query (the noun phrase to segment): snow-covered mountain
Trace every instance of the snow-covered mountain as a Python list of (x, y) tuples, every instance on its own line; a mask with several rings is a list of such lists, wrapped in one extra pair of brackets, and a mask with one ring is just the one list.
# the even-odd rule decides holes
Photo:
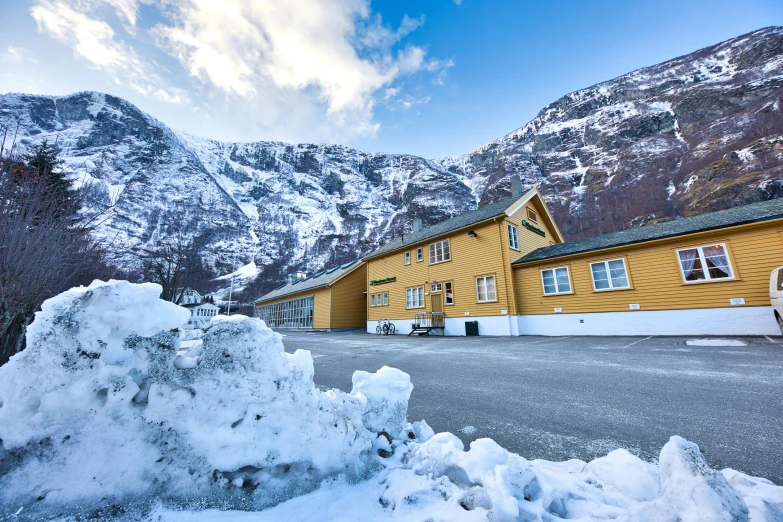
[(6, 149), (14, 133), (20, 151), (45, 139), (57, 142), (68, 170), (80, 180), (93, 182), (95, 207), (115, 202), (114, 211), (99, 229), (119, 249), (137, 252), (163, 236), (179, 233), (203, 240), (206, 264), (220, 275), (254, 259), (260, 274), (253, 292), (277, 285), (285, 274), (297, 268), (312, 271), (357, 257), (408, 228), (413, 217), (420, 217), (427, 225), (509, 195), (508, 176), (519, 173), (526, 187), (538, 186), (546, 196), (566, 237), (577, 238), (783, 195), (783, 28), (768, 28), (570, 94), (545, 107), (534, 120), (514, 132), (462, 156), (428, 160), (414, 156), (365, 153), (339, 145), (289, 144), (273, 142), (224, 143), (174, 131), (122, 99), (90, 91), (63, 97), (11, 94), (0, 96), (0, 132), (7, 127)]

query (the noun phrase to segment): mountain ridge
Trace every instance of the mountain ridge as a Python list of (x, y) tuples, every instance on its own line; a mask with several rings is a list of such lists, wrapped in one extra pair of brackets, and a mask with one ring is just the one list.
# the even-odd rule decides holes
[(138, 261), (137, 252), (174, 233), (200, 238), (205, 247), (205, 263), (216, 275), (230, 272), (235, 264), (254, 261), (260, 270), (253, 292), (275, 287), (288, 272), (301, 269), (312, 273), (329, 264), (345, 263), (410, 229), (411, 218), (420, 217), (426, 226), (510, 195), (509, 176), (519, 174), (526, 188), (536, 186), (542, 191), (566, 237), (575, 239), (783, 195), (783, 113), (780, 106), (783, 81), (783, 28), (763, 29), (569, 93), (546, 106), (528, 123), (463, 155), (429, 159), (412, 155), (363, 152), (343, 145), (289, 143), (270, 141), (236, 143), (209, 139), (174, 130), (123, 99), (90, 90), (66, 96), (0, 95), (0, 128), (19, 129), (18, 144), (21, 151), (45, 139), (58, 142), (67, 169), (77, 179), (94, 185), (93, 208), (115, 202), (114, 212), (98, 233), (114, 238), (130, 264)]

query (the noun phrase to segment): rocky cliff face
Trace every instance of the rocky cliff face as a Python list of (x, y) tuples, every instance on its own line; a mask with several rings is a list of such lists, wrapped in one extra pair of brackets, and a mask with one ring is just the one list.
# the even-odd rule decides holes
[(538, 186), (545, 195), (566, 237), (573, 239), (783, 195), (783, 28), (766, 29), (569, 94), (544, 108), (534, 120), (514, 132), (462, 156), (431, 160), (405, 155), (368, 154), (338, 145), (218, 142), (175, 132), (122, 99), (98, 93), (81, 93), (64, 97), (0, 95), (0, 126), (9, 129), (6, 146), (15, 132), (18, 150), (46, 139), (57, 142), (73, 176), (94, 186), (93, 207), (114, 203), (114, 210), (99, 230), (134, 263), (135, 254), (161, 237), (177, 233), (199, 238), (205, 243), (205, 262), (217, 273), (226, 273), (236, 257), (237, 264), (254, 260), (260, 271), (254, 292), (277, 285), (286, 272), (301, 268), (309, 272), (357, 257), (405, 230), (413, 217), (421, 217), (427, 225), (509, 195), (508, 176), (518, 173), (527, 187)]
[(453, 159), (441, 161), (471, 177), (485, 179), (482, 200), (493, 200), (504, 188), (503, 180), (510, 172), (521, 172), (529, 185), (538, 185), (551, 203), (559, 224), (566, 237), (573, 239), (605, 233), (660, 220), (706, 212), (780, 196), (783, 165), (783, 29), (771, 27), (570, 94), (545, 107), (534, 120), (518, 130), (467, 155), (456, 166)]

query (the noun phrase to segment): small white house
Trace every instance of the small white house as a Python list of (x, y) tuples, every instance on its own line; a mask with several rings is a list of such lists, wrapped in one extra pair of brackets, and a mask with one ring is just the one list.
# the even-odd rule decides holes
[(180, 304), (192, 313), (185, 327), (189, 329), (202, 328), (206, 328), (213, 317), (217, 316), (219, 312), (219, 307), (213, 304), (203, 302), (205, 303)]
[(185, 289), (180, 291), (178, 290), (176, 294), (180, 296), (178, 298), (175, 303), (184, 306), (190, 304), (200, 304), (205, 302), (203, 296), (198, 292), (190, 288)]

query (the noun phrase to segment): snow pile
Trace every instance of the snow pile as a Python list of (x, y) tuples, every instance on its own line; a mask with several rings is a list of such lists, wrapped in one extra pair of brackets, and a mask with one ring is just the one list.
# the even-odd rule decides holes
[[(81, 509), (114, 504), (143, 511), (154, 498), (172, 505), (250, 509), (267, 506), (314, 489), (323, 478), (335, 474), (357, 479), (381, 460), (372, 449), (378, 433), (363, 426), (363, 415), (389, 430), (388, 444), (399, 445), (411, 388), (407, 374), (386, 368), (380, 376), (365, 374), (359, 381), (364, 394), (351, 395), (337, 391), (320, 392), (313, 386), (313, 361), (308, 351), (285, 354), (280, 337), (259, 320), (241, 316), (217, 317), (204, 337), (182, 343), (175, 329), (188, 321), (188, 311), (158, 298), (161, 290), (158, 285), (95, 281), (90, 287), (73, 289), (46, 302), (29, 331), (28, 348), (0, 369), (0, 517), (22, 507), (36, 517), (54, 512), (79, 514)], [(384, 399), (384, 386), (389, 386), (388, 399)], [(385, 413), (383, 403), (393, 410)]]
[(159, 522), (197, 522), (219, 519), (228, 522), (295, 520), (299, 522), (384, 520), (395, 521), (423, 520), (444, 521), (552, 521), (568, 519), (636, 522), (725, 521), (779, 521), (783, 512), (783, 487), (732, 470), (714, 471), (707, 465), (697, 446), (679, 437), (672, 437), (661, 451), (659, 465), (644, 462), (621, 448), (588, 463), (576, 460), (557, 463), (540, 460), (529, 461), (505, 450), (489, 439), (477, 439), (466, 452), (460, 440), (449, 433), (440, 433), (423, 442), (413, 442), (401, 448), (382, 470), (356, 485), (341, 479), (327, 480), (314, 492), (293, 499), (259, 513), (200, 511), (176, 511), (158, 508), (147, 519)]
[(405, 427), (407, 416), (408, 402), (413, 389), (409, 375), (397, 369), (384, 366), (374, 374), (362, 371), (355, 371), (352, 378), (353, 388), (350, 394), (359, 398), (365, 402), (364, 413), (362, 417), (365, 427), (378, 433), (384, 432), (393, 436), (401, 433)]
[(738, 347), (747, 345), (747, 343), (740, 340), (732, 339), (695, 339), (691, 340), (686, 340), (686, 345), (691, 346), (717, 346)]
[(587, 463), (577, 460), (555, 463), (541, 460), (529, 461), (506, 450), (490, 439), (475, 439), (466, 451), (460, 439), (449, 433), (434, 434), (426, 422), (406, 423), (408, 403), (413, 387), (407, 374), (385, 366), (375, 373), (355, 372), (352, 393), (317, 390), (313, 384), (313, 361), (308, 351), (285, 354), (280, 337), (258, 320), (240, 316), (216, 318), (203, 336), (172, 330), (187, 322), (188, 311), (159, 299), (159, 286), (97, 281), (87, 288), (76, 288), (46, 302), (29, 331), (28, 348), (0, 369), (0, 518), (18, 513), (22, 518), (72, 517), (145, 519), (158, 521), (235, 520), (392, 520), (549, 521), (563, 519), (645, 521), (709, 520), (714, 521), (779, 520), (783, 517), (783, 487), (735, 471), (711, 469), (696, 445), (675, 436), (663, 447), (657, 464), (645, 462), (621, 449)]

